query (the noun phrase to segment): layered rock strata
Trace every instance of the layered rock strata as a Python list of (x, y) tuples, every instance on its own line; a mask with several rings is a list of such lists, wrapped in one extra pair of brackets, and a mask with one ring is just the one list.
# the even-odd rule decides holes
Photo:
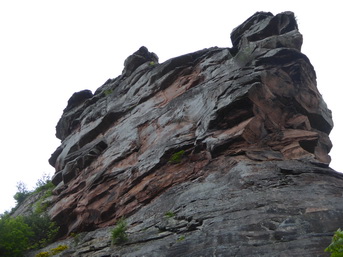
[[(302, 39), (293, 13), (287, 12), (276, 15), (259, 11), (231, 32), (232, 48), (213, 47), (170, 59), (160, 64), (156, 55), (143, 47), (127, 58), (122, 75), (108, 81), (93, 93), (88, 90), (75, 93), (70, 99), (56, 128), (56, 135), (62, 143), (48, 161), (57, 169), (52, 181), (55, 185), (53, 205), (49, 214), (61, 227), (61, 236), (108, 227), (124, 216), (129, 220), (129, 242), (114, 251), (120, 256), (249, 256), (320, 256), (342, 217), (342, 176), (329, 168), (331, 143), (328, 136), (333, 126), (331, 115), (316, 86), (316, 74), (309, 60), (301, 51)], [(108, 240), (104, 240), (104, 245), (99, 248), (99, 256), (112, 256)], [(168, 219), (164, 214), (168, 212), (176, 215)]]

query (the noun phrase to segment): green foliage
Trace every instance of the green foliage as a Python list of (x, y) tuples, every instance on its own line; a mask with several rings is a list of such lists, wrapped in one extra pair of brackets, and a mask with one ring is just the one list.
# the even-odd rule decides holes
[(42, 201), (46, 199), (42, 198), (39, 200), (38, 200), (35, 206), (35, 213), (41, 214), (42, 213), (46, 211), (50, 204), (51, 203), (45, 202)]
[(55, 187), (55, 185), (49, 180), (47, 180), (46, 183), (38, 187), (33, 193), (45, 191), (44, 195), (36, 202), (36, 206), (35, 212), (40, 213), (41, 213), (45, 212), (50, 205), (50, 203), (45, 201), (43, 200), (45, 200), (52, 195), (52, 192)]
[(35, 255), (35, 257), (48, 257), (56, 255), (69, 248), (68, 247), (67, 245), (60, 245), (55, 248), (50, 249), (47, 253), (47, 251), (41, 252)]
[(42, 215), (42, 214), (33, 213), (33, 214), (23, 217), (19, 216), (15, 218), (8, 215), (3, 215), (0, 220), (0, 256), (4, 257), (9, 256), (13, 257), (22, 255), (23, 251), (30, 249), (35, 249), (43, 247), (50, 243), (55, 239), (59, 229), (54, 222), (51, 222), (47, 214)]
[(185, 236), (183, 235), (181, 235), (177, 240), (177, 241), (181, 241), (185, 240)]
[(169, 218), (171, 218), (175, 216), (175, 213), (174, 213), (170, 211), (169, 211), (165, 213), (165, 216)]
[(36, 194), (41, 192), (45, 192), (44, 194), (39, 200), (36, 204), (36, 206), (37, 212), (41, 213), (45, 211), (49, 205), (49, 203), (43, 201), (47, 198), (52, 195), (52, 192), (55, 187), (55, 185), (51, 182), (50, 177), (49, 175), (43, 174), (41, 179), (40, 177), (36, 183), (36, 187), (33, 191), (29, 191), (26, 186), (23, 182), (18, 182), (17, 185), (17, 189), (18, 189), (17, 193), (13, 196), (16, 201), (17, 201), (17, 206), (12, 209), (12, 213), (16, 210), (21, 203), (29, 196), (33, 194)]
[(24, 221), (22, 217), (11, 218), (10, 216), (6, 215), (1, 217), (0, 222), (0, 256), (5, 257), (18, 257), (22, 256), (23, 252), (28, 249), (29, 245), (29, 239), (33, 234), (32, 230)]
[(55, 239), (59, 229), (55, 223), (50, 221), (50, 219), (45, 212), (48, 203), (43, 202), (51, 193), (54, 186), (51, 182), (48, 176), (44, 175), (36, 184), (37, 188), (33, 191), (27, 190), (26, 186), (23, 182), (19, 182), (17, 185), (18, 192), (14, 196), (14, 198), (17, 202), (17, 206), (12, 211), (12, 212), (31, 194), (46, 191), (41, 198), (36, 204), (36, 210), (28, 216), (23, 217), (19, 216), (15, 218), (11, 217), (8, 212), (0, 216), (0, 256), (3, 257), (12, 256), (10, 257), (22, 256), (23, 251), (30, 249), (35, 249), (43, 247), (50, 243)]
[(33, 191), (29, 191), (26, 186), (25, 183), (21, 182), (21, 181), (17, 183), (17, 191), (15, 195), (12, 197), (16, 200), (17, 204), (17, 206), (13, 209), (15, 210), (29, 195), (37, 193), (44, 191), (46, 191), (44, 195), (44, 199), (52, 195), (52, 190), (53, 190), (55, 186), (51, 181), (50, 176), (46, 174), (43, 174), (41, 179), (40, 177), (36, 183), (36, 187)]
[(79, 237), (79, 234), (73, 232), (69, 235), (73, 238)]
[(45, 251), (46, 252), (41, 252), (35, 255), (35, 257), (49, 257), (50, 255), (50, 253)]
[(106, 89), (108, 90), (104, 90), (104, 95), (107, 96), (113, 93), (113, 90), (111, 89)]
[(32, 229), (33, 233), (34, 234), (30, 237), (30, 241), (31, 249), (36, 249), (44, 247), (55, 240), (59, 229), (55, 222), (52, 222), (49, 217), (46, 213), (41, 213), (35, 212), (30, 215), (25, 217), (24, 218), (25, 223)]
[(156, 63), (154, 61), (150, 61), (149, 64), (151, 66), (156, 66)]
[(120, 218), (117, 223), (115, 227), (111, 232), (112, 236), (112, 243), (117, 245), (126, 242), (128, 239), (127, 233), (126, 232), (127, 228), (127, 224), (124, 218)]
[(50, 196), (52, 191), (55, 187), (55, 186), (50, 180), (46, 182), (46, 184), (40, 186), (35, 189), (33, 193), (38, 193), (44, 191), (49, 192)]
[(340, 230), (342, 229), (338, 229), (333, 236), (331, 244), (325, 249), (325, 252), (329, 252), (331, 253), (331, 257), (343, 257), (343, 231)]
[(50, 251), (52, 255), (54, 255), (58, 254), (63, 251), (69, 248), (68, 247), (67, 245), (60, 245), (55, 248), (52, 248)]
[(19, 205), (30, 195), (30, 191), (29, 191), (24, 183), (20, 181), (20, 182), (17, 183), (17, 190), (18, 190), (14, 196), (12, 197), (16, 200), (17, 204), (18, 205)]
[(81, 239), (81, 234), (73, 233), (70, 234), (70, 235), (73, 239), (73, 244), (76, 246), (80, 243)]
[(182, 150), (181, 151), (174, 153), (171, 157), (169, 161), (169, 162), (173, 164), (180, 163), (185, 152), (186, 151)]
[(36, 190), (35, 188), (34, 192), (38, 192), (36, 193), (52, 188), (54, 188), (54, 185), (52, 184), (50, 176), (44, 173), (41, 178), (37, 180), (36, 185)]

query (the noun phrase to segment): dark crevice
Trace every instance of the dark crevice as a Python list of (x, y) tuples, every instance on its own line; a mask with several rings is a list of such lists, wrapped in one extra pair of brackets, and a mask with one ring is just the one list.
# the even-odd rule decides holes
[[(271, 56), (263, 57), (262, 57), (256, 60), (256, 66), (261, 66), (263, 65), (279, 67), (277, 66), (283, 66), (289, 63), (298, 61), (299, 59), (303, 59), (310, 64), (309, 60), (306, 55), (303, 54), (299, 51), (294, 49), (284, 48), (278, 48), (280, 49)], [(270, 51), (275, 51), (274, 49)], [(265, 54), (268, 55), (268, 54), (269, 53)]]
[(303, 114), (308, 117), (311, 127), (325, 133), (326, 134), (330, 134), (331, 130), (332, 130), (332, 126), (324, 119), (322, 115), (315, 113), (310, 113), (296, 101), (292, 101), (295, 109), (296, 110), (295, 113), (298, 113)]
[(97, 126), (82, 137), (79, 141), (79, 148), (81, 148), (88, 143), (94, 140), (97, 136), (106, 132), (112, 125), (115, 122), (123, 116), (126, 112), (111, 112), (107, 114), (106, 114), (98, 126)]
[(324, 132), (326, 134), (330, 134), (331, 130), (332, 130), (332, 126), (323, 118), (323, 116), (316, 113), (308, 113), (307, 115), (309, 119), (311, 126), (312, 127), (319, 130), (320, 131)]
[(231, 128), (237, 125), (243, 121), (248, 119), (254, 116), (253, 109), (253, 104), (250, 100), (249, 98), (245, 97), (243, 98), (238, 100), (232, 103), (218, 111), (215, 119), (210, 121), (209, 125), (209, 129), (218, 129), (222, 130)]
[(304, 174), (317, 174), (325, 176), (329, 176), (334, 177), (338, 179), (343, 180), (343, 174), (329, 168), (324, 167), (324, 168), (319, 167), (319, 165), (313, 165), (313, 168), (304, 169), (296, 168), (297, 167), (293, 168), (292, 167), (288, 168), (280, 167), (280, 172), (283, 174), (287, 175), (291, 175), (298, 176)]
[(314, 152), (316, 145), (317, 147), (318, 139), (314, 140), (300, 140), (299, 143), (302, 148), (307, 151), (311, 153), (315, 153)]
[[(234, 145), (240, 145), (245, 142), (244, 141), (243, 138), (239, 137), (235, 137), (237, 138), (233, 138), (221, 143), (220, 145), (216, 145), (211, 151), (212, 158), (215, 158), (220, 155), (229, 148), (232, 152), (235, 148)], [(240, 155), (244, 154), (244, 152), (238, 151), (236, 155)]]
[[(100, 155), (107, 147), (108, 146), (106, 142), (102, 141), (99, 141), (99, 142), (95, 144), (90, 146), (90, 145), (87, 146), (82, 149), (76, 149), (76, 147), (74, 147), (70, 150), (68, 154), (65, 158), (65, 163), (67, 163), (73, 160), (75, 160), (79, 158), (92, 159), (94, 159)], [(88, 158), (85, 157), (88, 156)], [(84, 165), (87, 166), (89, 165)]]

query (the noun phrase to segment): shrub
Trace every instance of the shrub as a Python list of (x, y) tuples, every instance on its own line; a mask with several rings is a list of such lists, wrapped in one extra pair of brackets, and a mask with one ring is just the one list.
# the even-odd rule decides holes
[(17, 204), (17, 206), (13, 209), (15, 210), (29, 195), (43, 191), (46, 191), (44, 195), (44, 199), (43, 200), (52, 195), (52, 190), (54, 189), (55, 185), (51, 182), (50, 177), (49, 175), (43, 174), (41, 179), (40, 177), (36, 183), (36, 187), (33, 191), (29, 191), (26, 186), (25, 183), (21, 182), (21, 181), (17, 183), (17, 190), (18, 190), (14, 196), (12, 197), (16, 200)]
[(48, 180), (46, 184), (44, 184), (37, 188), (35, 190), (33, 193), (37, 193), (45, 190), (45, 192), (43, 196), (36, 202), (35, 211), (35, 212), (40, 213), (41, 213), (45, 212), (50, 205), (50, 203), (45, 201), (44, 203), (44, 199), (45, 200), (52, 195), (52, 192), (55, 187), (55, 186), (52, 182)]
[(185, 240), (185, 236), (183, 235), (182, 235), (176, 240), (179, 242)]
[(42, 198), (36, 202), (35, 207), (35, 213), (41, 214), (41, 213), (45, 212), (50, 205), (50, 203), (46, 202), (42, 202), (45, 200), (42, 196)]
[(67, 245), (60, 245), (55, 248), (50, 249), (47, 253), (47, 251), (41, 252), (35, 255), (35, 257), (48, 257), (56, 255), (69, 248), (68, 247)]
[(46, 182), (47, 183), (38, 187), (34, 190), (34, 193), (37, 193), (43, 191), (51, 192), (54, 188), (55, 186), (50, 180)]
[(104, 95), (107, 96), (113, 93), (113, 90), (111, 89), (106, 89), (108, 90), (104, 90)]
[(331, 244), (325, 249), (325, 252), (331, 252), (331, 257), (343, 257), (343, 231), (340, 230), (342, 229), (338, 229), (333, 236)]
[(50, 253), (48, 252), (41, 252), (37, 254), (36, 253), (35, 257), (49, 257), (50, 255)]
[(68, 247), (67, 245), (60, 245), (55, 248), (52, 248), (50, 251), (52, 255), (54, 255), (58, 254), (63, 251), (69, 248)]
[(50, 176), (44, 173), (41, 178), (37, 180), (36, 184), (36, 188), (35, 188), (34, 192), (40, 192), (44, 190), (51, 189), (49, 188), (54, 188), (54, 186), (51, 180)]
[(180, 163), (185, 152), (186, 151), (182, 150), (181, 151), (174, 153), (171, 157), (169, 161), (169, 162), (174, 164), (179, 163)]
[(169, 218), (171, 218), (175, 216), (175, 213), (174, 213), (170, 211), (169, 211), (165, 213), (165, 216)]
[(24, 217), (19, 216), (15, 218), (11, 217), (9, 212), (0, 215), (0, 256), (5, 257), (9, 256), (13, 257), (22, 256), (22, 254), (25, 250), (43, 247), (50, 243), (55, 239), (59, 229), (56, 224), (52, 222), (45, 211), (47, 207), (45, 203), (43, 203), (44, 199), (51, 195), (51, 192), (54, 186), (46, 175), (43, 175), (43, 178), (36, 183), (37, 188), (33, 191), (27, 190), (26, 185), (22, 182), (18, 182), (17, 185), (18, 192), (14, 196), (14, 198), (17, 202), (17, 206), (12, 209), (11, 213), (31, 194), (45, 190), (46, 191), (37, 204), (35, 211), (29, 215)]
[[(16, 256), (16, 252), (21, 252), (28, 249), (35, 249), (39, 248), (44, 247), (55, 240), (58, 233), (59, 229), (55, 222), (52, 222), (47, 214), (40, 212), (36, 211), (24, 217), (20, 216), (15, 218), (11, 217), (8, 213), (6, 213), (0, 216), (0, 256)], [(8, 251), (11, 254), (6, 255)]]
[(81, 238), (80, 234), (72, 233), (69, 235), (73, 238), (73, 242), (76, 247), (79, 243), (81, 239)]
[(14, 196), (12, 197), (16, 200), (17, 204), (18, 205), (22, 203), (30, 194), (30, 192), (27, 188), (25, 184), (26, 183), (20, 182), (17, 183), (17, 190), (18, 190)]
[(29, 247), (32, 249), (36, 249), (44, 247), (55, 240), (59, 229), (55, 222), (52, 222), (49, 217), (46, 213), (43, 214), (35, 212), (30, 215), (25, 217), (24, 218), (25, 223), (30, 227), (33, 233), (31, 237), (29, 238), (31, 246)]
[(127, 224), (124, 218), (120, 218), (117, 223), (115, 227), (111, 232), (112, 236), (112, 243), (115, 244), (120, 244), (126, 242), (128, 239), (127, 233), (126, 232), (127, 228)]
[(50, 177), (44, 174), (41, 179), (38, 180), (36, 184), (36, 189), (31, 193), (37, 193), (45, 191), (41, 198), (36, 202), (35, 206), (35, 210), (29, 215), (24, 218), (25, 223), (33, 230), (33, 234), (30, 238), (30, 249), (36, 249), (44, 247), (55, 240), (59, 229), (55, 222), (52, 222), (46, 212), (49, 205), (49, 203), (43, 201), (48, 197), (51, 196), (51, 192), (55, 186), (51, 183)]

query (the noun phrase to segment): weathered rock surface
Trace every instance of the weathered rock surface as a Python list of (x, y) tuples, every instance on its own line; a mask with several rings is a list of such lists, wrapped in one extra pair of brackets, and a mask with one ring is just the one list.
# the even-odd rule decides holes
[[(209, 48), (174, 58), (159, 64), (157, 56), (143, 47), (126, 59), (122, 75), (108, 81), (93, 94), (87, 90), (73, 94), (58, 124), (56, 135), (63, 141), (49, 161), (57, 170), (52, 182), (56, 185), (50, 216), (62, 227), (61, 236), (83, 232), (84, 238), (64, 256), (326, 256), (322, 250), (329, 244), (333, 231), (338, 228), (343, 217), (342, 175), (329, 168), (331, 143), (328, 136), (333, 126), (331, 114), (316, 87), (316, 74), (308, 58), (301, 52), (302, 36), (299, 32), (293, 13), (287, 12), (276, 15), (259, 12), (231, 32), (232, 48)], [(121, 217), (126, 217), (129, 223), (129, 241), (123, 246), (111, 247), (109, 228)], [(174, 217), (165, 217), (166, 212), (175, 213)]]
[[(124, 246), (111, 246), (110, 230), (114, 227), (103, 228), (87, 233), (82, 233), (76, 238), (71, 238), (54, 244), (67, 244), (71, 248), (62, 256), (87, 256), (91, 257), (110, 256), (296, 256), (330, 256), (322, 252), (331, 240), (332, 232), (340, 226), (343, 218), (342, 201), (342, 175), (323, 167), (298, 160), (257, 162), (248, 160), (239, 160), (222, 156), (207, 166), (211, 173), (207, 176), (201, 176), (192, 181), (188, 181), (173, 187), (131, 216), (127, 220), (130, 225), (128, 230), (129, 240)], [(167, 212), (175, 214), (174, 218), (166, 216)]]

